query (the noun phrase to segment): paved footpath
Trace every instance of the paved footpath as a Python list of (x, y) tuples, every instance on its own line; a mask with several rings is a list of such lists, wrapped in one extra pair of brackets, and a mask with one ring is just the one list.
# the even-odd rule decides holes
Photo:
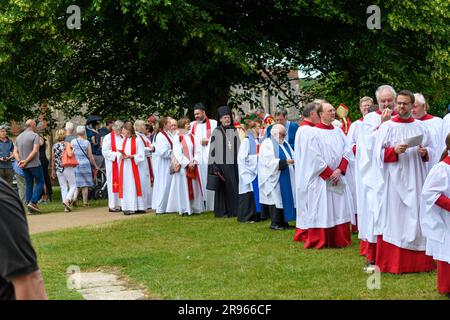
[(149, 215), (150, 214), (154, 214), (153, 210), (146, 214), (142, 214), (126, 216), (121, 213), (109, 213), (107, 207), (101, 208), (84, 209), (80, 208), (75, 211), (68, 213), (61, 212), (61, 213), (40, 214), (28, 215), (27, 217), (31, 234), (35, 234), (40, 233), (65, 229), (69, 228), (78, 227), (101, 224), (119, 220), (126, 220), (133, 219)]

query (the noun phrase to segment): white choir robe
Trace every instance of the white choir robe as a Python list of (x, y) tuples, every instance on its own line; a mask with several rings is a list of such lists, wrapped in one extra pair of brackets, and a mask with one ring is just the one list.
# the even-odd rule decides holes
[[(170, 170), (172, 149), (170, 143), (160, 131), (155, 138), (155, 151), (153, 155), (154, 173), (154, 181), (152, 201), (152, 209), (156, 210), (156, 213), (165, 213), (167, 206), (172, 177), (170, 174)], [(173, 142), (173, 136), (167, 131), (168, 138)]]
[(139, 164), (139, 170), (141, 183), (144, 202), (146, 204), (146, 208), (149, 209), (152, 207), (152, 194), (153, 192), (151, 184), (150, 173), (150, 169), (148, 165), (148, 158), (151, 162), (150, 150), (147, 150), (147, 148), (151, 148), (151, 144), (149, 139), (144, 134), (137, 132), (137, 138), (144, 142), (145, 150), (145, 154), (146, 156), (145, 161)]
[(377, 130), (381, 123), (381, 111), (375, 111), (366, 115), (360, 127), (356, 141), (355, 172), (355, 182), (357, 210), (358, 216), (358, 238), (363, 241), (373, 244), (377, 244), (377, 234), (375, 231), (375, 223), (381, 211), (381, 207), (385, 204), (385, 198), (383, 186), (384, 185), (383, 176), (381, 170), (373, 158), (374, 145), (375, 145)]
[(195, 147), (195, 155), (193, 155), (194, 148), (189, 134), (185, 134), (184, 136), (189, 152), (190, 158), (186, 158), (183, 152), (179, 136), (178, 134), (174, 136), (174, 141), (173, 154), (176, 160), (181, 164), (181, 168), (179, 172), (173, 174), (168, 198), (168, 202), (166, 212), (177, 212), (181, 214), (186, 213), (190, 215), (193, 213), (200, 213), (205, 211), (203, 197), (201, 187), (200, 187), (203, 183), (200, 176), (200, 184), (198, 178), (192, 180), (192, 184), (194, 193), (194, 200), (189, 200), (189, 194), (188, 183), (186, 175), (186, 167), (193, 161), (200, 162), (201, 152)]
[(301, 169), (307, 164), (305, 164), (308, 160), (307, 155), (311, 147), (311, 139), (315, 131), (313, 126), (303, 125), (299, 127), (296, 133), (295, 140), (294, 158), (296, 170), (295, 171), (295, 199), (297, 205), (296, 208), (296, 228), (304, 230), (299, 226), (305, 226), (306, 224), (302, 220), (307, 213), (308, 206), (307, 201), (307, 194), (308, 186), (305, 179), (302, 179), (303, 170)]
[[(137, 192), (135, 179), (132, 167), (132, 163), (131, 159), (123, 159), (122, 155), (120, 155), (120, 158), (123, 163), (123, 173), (119, 172), (119, 175), (123, 176), (123, 196), (121, 200), (120, 198), (122, 211), (145, 211), (147, 208), (143, 196), (138, 196)], [(134, 159), (139, 171), (140, 164), (145, 161), (145, 147), (142, 141), (137, 136), (136, 141), (136, 153)], [(126, 145), (124, 149), (125, 154), (130, 155), (131, 153), (131, 138), (127, 138)], [(142, 184), (141, 186), (141, 191), (143, 191)], [(120, 149), (123, 148), (121, 144)], [(140, 182), (140, 175), (139, 177), (138, 177)], [(119, 168), (122, 166), (120, 164)]]
[[(258, 166), (258, 183), (260, 199), (260, 204), (273, 205), (278, 209), (283, 209), (283, 205), (279, 180), (280, 176), (279, 163), (280, 159), (275, 157), (273, 142), (271, 138), (267, 138), (263, 142), (260, 147)], [(293, 165), (288, 165), (291, 183), (291, 189), (293, 194), (294, 208), (295, 206), (295, 174)], [(284, 150), (287, 159), (292, 159), (289, 155), (288, 151)], [(292, 155), (295, 155), (288, 143), (287, 145)]]
[[(353, 225), (357, 225), (357, 220), (356, 216), (357, 210), (356, 185), (356, 161), (349, 162), (346, 174), (348, 183), (352, 194), (354, 208), (355, 208), (356, 212), (351, 216)], [(347, 139), (351, 148), (356, 151), (356, 143), (363, 124), (362, 118), (351, 124), (347, 135)], [(354, 153), (355, 157), (356, 155), (355, 151)]]
[(432, 140), (433, 146), (430, 152), (430, 158), (427, 164), (428, 168), (428, 172), (436, 164), (440, 161), (440, 158), (445, 148), (445, 138), (442, 137), (443, 127), (443, 120), (438, 117), (427, 115), (422, 119), (417, 119), (422, 121), (420, 122), (425, 125), (429, 131), (430, 137)]
[(239, 149), (237, 158), (238, 162), (239, 182), (239, 194), (245, 194), (249, 192), (254, 192), (252, 182), (256, 179), (257, 175), (258, 165), (258, 154), (251, 155), (249, 154), (250, 146), (248, 138), (244, 138), (241, 142)]
[(422, 191), (421, 200), (421, 227), (427, 240), (426, 245), (426, 254), (433, 257), (436, 260), (450, 263), (450, 212), (440, 207), (435, 204), (439, 197), (443, 195), (450, 198), (450, 165), (443, 161), (434, 166), (429, 173), (425, 181)]
[(405, 153), (398, 155), (398, 162), (385, 162), (385, 149), (394, 147), (399, 144), (403, 143), (405, 139), (419, 135), (423, 135), (422, 146), (428, 149), (429, 155), (432, 144), (428, 131), (418, 120), (408, 123), (397, 122), (398, 115), (391, 120), (384, 123), (378, 128), (374, 150), (374, 161), (382, 171), (385, 197), (381, 200), (385, 203), (375, 223), (376, 233), (383, 236), (383, 240), (400, 248), (418, 251), (425, 251), (426, 240), (421, 231), (419, 213), (420, 196), (427, 173), (427, 163), (418, 155), (418, 146), (408, 148)]
[(447, 136), (450, 132), (450, 113), (449, 113), (443, 118), (442, 131), (442, 137), (445, 144), (445, 140)]
[(331, 191), (327, 185), (328, 183), (320, 176), (327, 166), (334, 170), (338, 167), (344, 157), (349, 163), (354, 160), (353, 153), (342, 130), (338, 128), (328, 129), (322, 129), (315, 127), (308, 144), (307, 152), (300, 156), (301, 161), (296, 166), (296, 170), (300, 170), (299, 177), (303, 201), (306, 201), (307, 208), (302, 211), (302, 217), (298, 228), (303, 229), (319, 228), (324, 229), (332, 228), (336, 226), (351, 222), (351, 217), (355, 210), (353, 205), (351, 192), (345, 175), (341, 175), (340, 182), (344, 185), (342, 194)]
[[(119, 207), (121, 203), (119, 197), (119, 193), (113, 193), (113, 177), (112, 170), (113, 162), (117, 159), (120, 159), (120, 152), (113, 152), (111, 144), (111, 135), (116, 133), (112, 132), (103, 137), (102, 149), (102, 153), (105, 160), (106, 175), (107, 179), (108, 203), (108, 207), (111, 209), (115, 209)], [(116, 146), (116, 150), (120, 150), (122, 147), (123, 140), (121, 135), (115, 135)], [(118, 169), (119, 174), (120, 161), (117, 161)], [(116, 182), (119, 183), (119, 181)]]
[[(201, 143), (201, 139), (206, 138), (207, 136), (207, 131), (206, 122), (197, 124), (195, 131), (195, 135), (196, 147), (199, 151), (201, 156), (201, 161), (199, 164), (199, 169), (201, 180), (206, 182), (202, 184), (202, 188), (207, 211), (214, 211), (214, 196), (215, 192), (210, 190), (206, 190), (206, 184), (208, 172), (208, 163), (210, 148), (210, 143), (204, 147)], [(212, 137), (212, 133), (217, 126), (217, 121), (210, 118), (211, 134)], [(193, 128), (196, 121), (190, 123), (191, 133)]]

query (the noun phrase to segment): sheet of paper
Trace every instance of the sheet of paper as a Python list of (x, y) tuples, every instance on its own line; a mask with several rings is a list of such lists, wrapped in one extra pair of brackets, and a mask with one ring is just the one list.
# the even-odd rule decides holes
[(419, 146), (421, 143), (422, 145), (423, 135), (419, 135), (417, 136), (416, 136), (405, 139), (403, 143), (406, 144), (408, 144), (408, 147), (412, 147)]
[(345, 184), (341, 181), (339, 181), (337, 185), (333, 185), (330, 181), (327, 181), (327, 189), (330, 191), (341, 195), (342, 194), (344, 193), (345, 189)]

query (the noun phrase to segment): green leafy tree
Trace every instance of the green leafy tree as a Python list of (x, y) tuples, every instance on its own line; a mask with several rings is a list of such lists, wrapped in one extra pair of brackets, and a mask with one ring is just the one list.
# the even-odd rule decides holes
[[(335, 104), (342, 102), (351, 107), (355, 118), (358, 98), (363, 95), (372, 95), (379, 84), (388, 83), (399, 89), (406, 88), (423, 92), (437, 112), (449, 101), (450, 47), (449, 1), (443, 0), (356, 1), (256, 0), (225, 1), (185, 0), (174, 1), (164, 0), (73, 0), (5, 0), (0, 3), (0, 109), (8, 119), (19, 118), (37, 111), (32, 107), (46, 100), (52, 107), (63, 109), (69, 116), (79, 113), (95, 113), (105, 116), (137, 117), (156, 112), (179, 115), (194, 102), (202, 99), (210, 106), (213, 114), (216, 107), (228, 102), (230, 86), (240, 84), (248, 88), (255, 86), (285, 89), (287, 70), (319, 71), (321, 75), (315, 85), (304, 88), (309, 95), (294, 97), (288, 91), (283, 106), (297, 106), (300, 100), (314, 95), (326, 98)], [(381, 30), (368, 30), (366, 8), (373, 3), (381, 7)], [(66, 25), (68, 5), (77, 4), (81, 9), (81, 30), (69, 30)]]

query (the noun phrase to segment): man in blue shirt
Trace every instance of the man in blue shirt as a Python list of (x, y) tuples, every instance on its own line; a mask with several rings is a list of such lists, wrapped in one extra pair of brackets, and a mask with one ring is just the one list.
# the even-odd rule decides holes
[(7, 136), (7, 126), (3, 124), (0, 128), (0, 177), (4, 179), (9, 185), (13, 186), (13, 179), (14, 173), (12, 165), (12, 161), (14, 157), (13, 154), (14, 147), (13, 143)]
[[(295, 140), (295, 136), (297, 131), (299, 127), (299, 125), (295, 122), (288, 121), (287, 117), (287, 113), (288, 114), (286, 109), (280, 109), (276, 111), (275, 116), (276, 123), (279, 124), (283, 125), (286, 129), (286, 134), (285, 141), (288, 142), (292, 149), (294, 150)], [(270, 139), (272, 126), (274, 125), (272, 125), (266, 129), (266, 137)]]

